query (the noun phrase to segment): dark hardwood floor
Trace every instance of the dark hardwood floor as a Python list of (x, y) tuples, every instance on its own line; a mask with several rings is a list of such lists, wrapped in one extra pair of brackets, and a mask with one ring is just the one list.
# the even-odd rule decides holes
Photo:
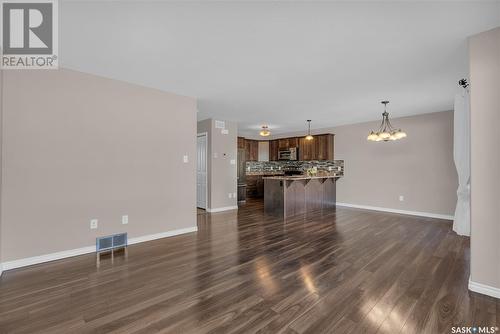
[(94, 255), (87, 255), (6, 272), (0, 278), (0, 333), (315, 333), (451, 333), (451, 326), (500, 326), (500, 302), (492, 298), (469, 292), (467, 286), (469, 275), (469, 241), (453, 233), (447, 221), (344, 208), (314, 213), (287, 220), (263, 216), (262, 202), (250, 202), (236, 211), (214, 214), (197, 214), (199, 232), (130, 246), (127, 257), (115, 256), (114, 263), (103, 257), (100, 268), (96, 268)]

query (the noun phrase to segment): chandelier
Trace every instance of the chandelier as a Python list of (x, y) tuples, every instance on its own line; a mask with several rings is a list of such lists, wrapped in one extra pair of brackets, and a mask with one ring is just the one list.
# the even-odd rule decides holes
[(407, 137), (406, 133), (400, 129), (395, 129), (391, 124), (389, 120), (389, 114), (386, 109), (389, 101), (383, 101), (380, 103), (384, 104), (384, 111), (382, 115), (383, 117), (382, 122), (379, 128), (376, 132), (371, 131), (367, 138), (368, 141), (393, 141)]

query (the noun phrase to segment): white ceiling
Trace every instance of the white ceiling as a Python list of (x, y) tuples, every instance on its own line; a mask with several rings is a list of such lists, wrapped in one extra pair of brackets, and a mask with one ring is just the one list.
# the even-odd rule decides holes
[(500, 25), (500, 2), (303, 2), (87, 2), (69, 1), (60, 4), (60, 50), (62, 66), (199, 98), (199, 120), (210, 117), (238, 122), (240, 135), (255, 137), (261, 124), (269, 124), (273, 135), (305, 129), (305, 119), (313, 119), (312, 128), (318, 128), (378, 119), (382, 110), (379, 102), (383, 99), (390, 99), (389, 111), (393, 117), (452, 109), (458, 78), (467, 77), (467, 58), (466, 37)]

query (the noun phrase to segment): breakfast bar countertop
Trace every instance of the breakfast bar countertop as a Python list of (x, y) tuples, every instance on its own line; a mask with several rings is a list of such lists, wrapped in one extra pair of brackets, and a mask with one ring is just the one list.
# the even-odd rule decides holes
[(276, 176), (266, 176), (262, 178), (264, 179), (287, 180), (293, 181), (294, 180), (302, 180), (317, 179), (338, 178), (342, 177), (342, 175), (331, 174), (328, 174), (324, 175), (317, 175), (313, 176), (301, 175), (292, 175), (286, 176), (288, 175)]

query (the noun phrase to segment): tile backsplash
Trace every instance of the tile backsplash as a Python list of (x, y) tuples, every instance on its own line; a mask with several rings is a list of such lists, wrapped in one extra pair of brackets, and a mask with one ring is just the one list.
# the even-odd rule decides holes
[(249, 173), (258, 173), (286, 171), (299, 171), (304, 172), (308, 169), (316, 166), (319, 172), (334, 173), (339, 176), (343, 176), (344, 172), (344, 160), (328, 160), (326, 161), (270, 161), (266, 162), (250, 161), (246, 162), (246, 171)]

